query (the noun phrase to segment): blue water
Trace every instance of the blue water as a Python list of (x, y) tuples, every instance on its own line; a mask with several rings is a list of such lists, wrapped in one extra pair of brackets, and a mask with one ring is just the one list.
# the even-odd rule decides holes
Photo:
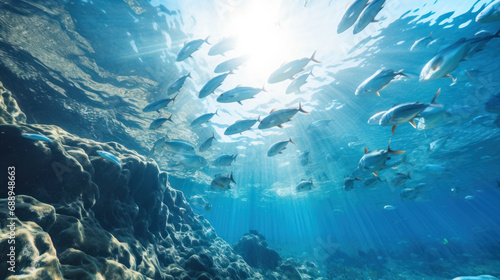
[[(147, 83), (138, 82), (140, 90), (124, 93), (137, 107), (137, 111), (112, 107), (117, 119), (127, 125), (125, 132), (137, 141), (137, 149), (144, 155), (161, 136), (184, 140), (198, 146), (214, 133), (217, 141), (202, 155), (209, 163), (222, 154), (238, 154), (237, 160), (229, 167), (186, 168), (168, 151), (159, 148), (152, 157), (169, 176), (170, 185), (184, 192), (186, 199), (200, 194), (212, 206), (210, 212), (193, 203), (196, 212), (208, 220), (223, 239), (232, 244), (250, 230), (258, 230), (267, 238), (269, 246), (283, 255), (314, 261), (327, 268), (333, 264), (355, 265), (352, 259), (374, 250), (375, 264), (397, 259), (410, 264), (445, 262), (473, 266), (471, 260), (485, 265), (476, 272), (500, 276), (500, 231), (500, 132), (498, 114), (486, 111), (484, 104), (500, 91), (500, 38), (493, 38), (481, 51), (460, 64), (451, 74), (456, 80), (444, 78), (422, 84), (418, 78), (423, 66), (440, 50), (462, 38), (470, 39), (482, 29), (496, 34), (500, 27), (500, 22), (480, 23), (474, 21), (477, 15), (490, 1), (418, 0), (388, 1), (373, 21), (360, 34), (352, 35), (352, 28), (338, 35), (337, 26), (344, 12), (353, 1), (253, 0), (154, 0), (149, 3), (157, 9), (151, 33), (161, 32), (161, 39), (136, 30), (110, 32), (103, 44), (113, 44), (113, 34), (127, 39), (130, 45), (120, 46), (120, 53), (98, 53), (94, 56), (101, 66), (120, 72), (122, 61), (125, 68), (147, 69)], [(429, 102), (440, 88), (441, 92), (437, 100), (448, 113), (449, 121), (430, 129), (418, 130), (406, 123), (398, 125), (393, 136), (389, 127), (366, 124), (371, 116), (394, 105), (407, 102)], [(392, 150), (405, 150), (406, 162), (377, 172), (381, 180), (374, 188), (366, 188), (362, 182), (356, 181), (352, 190), (344, 190), (344, 179), (355, 173), (366, 146), (370, 151), (387, 148), (390, 140)], [(145, 130), (158, 113), (143, 113), (139, 110), (158, 98), (153, 89), (161, 82), (170, 84), (187, 73), (191, 75), (173, 104), (168, 106), (162, 116), (172, 115), (173, 124), (168, 122), (156, 131)], [(299, 101), (310, 114), (297, 113), (284, 127), (261, 130), (255, 128), (240, 135), (224, 136), (225, 129), (237, 120), (263, 118), (274, 108), (298, 108)], [(301, 73), (313, 72), (299, 93), (284, 94), (290, 80), (274, 84), (265, 83), (270, 74), (285, 62), (312, 56), (322, 63), (310, 62)], [(250, 59), (225, 80), (215, 93), (203, 99), (198, 98), (199, 91), (208, 80), (218, 75), (213, 71), (219, 63), (241, 55), (249, 55)], [(396, 79), (376, 95), (355, 96), (356, 87), (382, 67), (401, 70), (409, 76)], [(254, 98), (239, 103), (218, 103), (216, 99), (219, 94), (240, 85), (266, 88)], [(118, 26), (120, 18), (111, 5), (96, 8), (101, 17), (95, 20), (83, 14), (79, 20)], [(211, 45), (231, 36), (237, 39), (237, 46), (223, 56), (207, 56)], [(209, 188), (214, 175), (232, 173), (237, 184), (227, 191), (215, 191)], [(177, 55), (187, 41), (208, 38), (209, 45), (205, 43), (185, 61), (175, 62)], [(268, 158), (267, 151), (272, 144), (291, 138), (297, 145), (289, 144), (282, 154)], [(197, 116), (217, 111), (218, 115), (207, 124), (194, 128), (189, 125)], [(404, 187), (422, 189), (414, 200), (401, 200), (401, 192)], [(302, 179), (313, 181), (313, 190), (297, 193), (295, 189)], [(402, 187), (391, 184), (397, 173), (412, 174)], [(410, 52), (414, 42), (431, 35), (434, 42)], [(314, 129), (309, 125), (316, 120), (332, 120), (326, 126)], [(437, 150), (429, 150), (430, 143), (446, 138), (446, 143)], [(400, 162), (404, 156), (392, 154), (388, 163)], [(138, 24), (145, 21), (140, 13), (132, 14)], [(365, 181), (374, 178), (372, 174), (356, 174)], [(301, 153), (310, 151), (308, 162), (303, 162)], [(92, 30), (85, 30), (82, 34), (92, 38)], [(123, 141), (124, 146), (135, 147), (136, 143)], [(92, 1), (83, 1), (83, 5), (93, 5)]]

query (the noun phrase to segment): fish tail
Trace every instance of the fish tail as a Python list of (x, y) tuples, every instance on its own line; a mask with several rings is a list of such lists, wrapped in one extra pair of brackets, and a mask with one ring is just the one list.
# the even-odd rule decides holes
[(233, 160), (237, 160), (236, 159), (238, 155), (239, 154), (235, 154), (233, 157)]
[(208, 36), (204, 39), (204, 42), (208, 44), (208, 45), (212, 45), (208, 42), (208, 40), (210, 37), (210, 35)]
[(171, 102), (173, 103), (177, 97), (179, 95), (177, 94), (172, 98)]
[(234, 179), (233, 177), (233, 173), (231, 171), (230, 177), (231, 181), (235, 184), (237, 184)]
[(397, 72), (394, 73), (397, 75), (399, 75), (404, 76), (409, 78), (413, 78), (402, 71), (404, 70), (402, 69)]
[(494, 35), (494, 37), (500, 37), (500, 28)]
[(402, 154), (406, 152), (404, 151), (393, 150), (390, 148), (390, 144), (391, 140), (389, 140), (389, 142), (388, 146), (387, 151), (392, 154)]
[(265, 82), (261, 89), (261, 91), (268, 92), (265, 88), (265, 84), (266, 86)]
[(216, 109), (215, 114), (215, 115), (219, 116), (218, 113), (218, 109)]
[(437, 99), (441, 91), (441, 88), (439, 88), (437, 92), (433, 98), (431, 102), (431, 105), (437, 107), (442, 107), (442, 105), (436, 102)]
[(291, 138), (291, 136), (288, 141), (296, 145), (297, 145)]
[(312, 68), (309, 74), (310, 76), (315, 77), (317, 77), (313, 74), (313, 70)]
[(408, 171), (407, 175), (408, 179), (410, 179), (411, 181), (410, 171)]
[(321, 63), (322, 62), (316, 59), (315, 58), (316, 51), (315, 50), (310, 59), (310, 61), (312, 61), (317, 63)]
[(191, 74), (191, 70), (186, 76), (187, 77), (192, 78)]
[(167, 119), (167, 121), (169, 121), (173, 123), (172, 118), (173, 114), (171, 114)]
[(299, 106), (298, 110), (303, 113), (308, 114), (309, 114), (309, 112), (304, 110), (301, 106), (301, 101), (299, 101)]
[(257, 122), (261, 122), (260, 116), (259, 114), (257, 121)]
[(214, 138), (212, 139), (216, 140), (214, 132), (213, 131), (211, 138)]

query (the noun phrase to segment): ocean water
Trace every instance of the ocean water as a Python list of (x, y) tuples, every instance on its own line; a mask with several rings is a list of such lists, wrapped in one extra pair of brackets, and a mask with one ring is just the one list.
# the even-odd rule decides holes
[[(387, 1), (371, 22), (359, 33), (353, 35), (353, 26), (338, 35), (337, 28), (343, 15), (354, 1), (286, 0), (178, 0), (154, 0), (150, 1), (60, 1), (37, 3), (19, 1), (33, 15), (45, 13), (71, 21), (75, 32), (60, 36), (42, 26), (40, 36), (25, 27), (28, 21), (2, 21), (2, 73), (18, 73), (9, 61), (31, 61), (26, 65), (45, 65), (47, 73), (24, 78), (33, 82), (17, 95), (20, 86), (6, 78), (1, 81), (12, 93), (31, 123), (56, 125), (80, 137), (102, 142), (114, 141), (153, 161), (165, 172), (172, 187), (183, 192), (195, 213), (204, 217), (223, 240), (232, 245), (252, 229), (266, 237), (268, 248), (276, 250), (282, 257), (314, 262), (320, 274), (303, 279), (417, 279), (452, 279), (459, 276), (487, 274), (500, 277), (500, 103), (500, 37), (492, 35), (500, 31), (500, 20), (482, 24), (475, 19), (492, 1), (415, 0)], [(429, 104), (439, 90), (436, 103), (427, 107), (440, 112), (435, 127), (422, 119), (425, 113), (415, 114), (417, 129), (407, 122), (399, 124), (392, 135), (391, 127), (367, 123), (371, 116), (403, 103), (420, 102)], [(273, 109), (298, 108), (299, 103), (309, 114), (299, 112), (281, 128), (257, 129), (258, 123), (248, 131), (230, 136), (224, 134), (227, 127), (242, 119), (264, 119)], [(463, 37), (469, 50), (458, 59), (456, 68), (444, 73), (452, 75), (426, 82), (419, 79), (423, 68), (434, 57), (453, 50)], [(247, 59), (208, 96), (199, 99), (199, 92), (209, 80), (221, 74), (213, 71), (220, 63), (242, 55)], [(205, 162), (187, 166), (185, 157), (162, 145), (153, 148), (155, 142), (166, 136), (191, 143)], [(379, 91), (356, 95), (356, 88), (381, 68), (404, 72)], [(366, 151), (387, 150), (389, 143), (392, 150), (402, 150), (405, 154), (390, 154), (386, 164), (371, 171), (357, 166)], [(240, 85), (266, 89), (241, 104), (217, 102), (217, 96)], [(271, 84), (268, 77), (284, 63), (312, 56), (319, 62), (310, 61), (291, 78)], [(142, 112), (145, 105), (165, 97), (166, 86), (190, 73), (171, 104), (157, 112)], [(217, 175), (234, 177), (229, 190), (214, 190), (210, 184)], [(186, 60), (176, 61), (182, 48), (195, 40), (206, 40)], [(222, 55), (208, 55), (214, 45), (227, 38), (234, 38), (230, 49)], [(292, 138), (283, 152), (269, 158), (268, 151), (272, 144)], [(478, 53), (470, 51), (482, 30), (492, 34)], [(297, 92), (285, 93), (293, 79), (312, 72)], [(215, 166), (211, 163), (222, 154), (238, 156), (230, 166)], [(191, 126), (191, 122), (202, 114), (216, 113), (210, 121), (201, 125)], [(158, 116), (173, 118), (154, 130), (147, 128)], [(213, 134), (215, 139), (206, 151), (199, 151), (199, 146)], [(302, 181), (312, 181), (312, 188), (301, 192), (296, 188)], [(52, 88), (52, 95), (37, 95), (37, 89)], [(59, 4), (65, 13), (48, 13)], [(17, 14), (14, 8), (5, 8), (5, 15)], [(350, 178), (357, 178), (350, 189), (345, 182)], [(19, 50), (27, 50), (31, 57), (21, 57)], [(58, 26), (61, 21), (48, 21), (47, 26)]]

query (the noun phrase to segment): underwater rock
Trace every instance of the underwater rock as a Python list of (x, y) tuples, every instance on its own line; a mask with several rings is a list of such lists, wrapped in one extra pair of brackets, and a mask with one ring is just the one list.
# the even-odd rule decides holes
[(493, 276), (487, 275), (481, 275), (479, 276), (462, 276), (454, 278), (452, 279), (455, 280), (497, 280), (499, 279)]
[[(218, 237), (208, 221), (194, 213), (181, 191), (173, 189), (168, 182), (168, 175), (158, 169), (157, 164), (114, 142), (101, 143), (75, 136), (56, 126), (23, 124), (23, 114), (14, 101), (5, 102), (6, 95), (0, 108), (1, 121), (0, 126), (0, 168), (5, 171), (9, 165), (15, 167), (16, 184), (15, 188), (16, 196), (15, 223), (17, 228), (16, 243), (16, 271), (12, 274), (7, 269), (8, 262), (2, 261), (0, 265), (0, 279), (118, 279), (221, 279), (262, 279), (261, 275), (252, 268), (224, 241)], [(2, 192), (0, 200), (0, 249), (4, 252), (8, 249), (9, 215), (7, 205), (6, 192)], [(97, 154), (98, 149), (108, 151), (120, 158), (121, 167)], [(21, 133), (36, 133), (45, 135), (54, 141), (39, 141), (22, 137)], [(6, 176), (1, 176), (0, 183), (7, 186)]]
[(279, 264), (282, 259), (276, 251), (267, 248), (267, 242), (264, 236), (255, 230), (251, 230), (251, 231), (243, 236), (237, 243), (233, 245), (233, 249), (242, 256), (245, 261), (252, 267), (267, 269), (272, 270), (276, 268)]

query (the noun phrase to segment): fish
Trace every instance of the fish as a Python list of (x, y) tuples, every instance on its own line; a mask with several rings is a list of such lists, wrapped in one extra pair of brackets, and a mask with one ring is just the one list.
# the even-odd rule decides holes
[(304, 151), (300, 156), (300, 162), (302, 166), (306, 166), (309, 162), (309, 158), (310, 152), (308, 151)]
[(447, 140), (449, 139), (449, 135), (447, 135), (445, 136), (440, 138), (430, 143), (427, 151), (430, 153), (432, 153), (442, 149), (446, 144)]
[(268, 116), (261, 120), (258, 127), (260, 129), (267, 129), (276, 126), (283, 128), (282, 124), (283, 124), (292, 120), (290, 119), (299, 111), (306, 114), (310, 113), (302, 109), (301, 104), (299, 101), (299, 106), (296, 110), (295, 108), (281, 109), (279, 110), (273, 109)]
[(387, 111), (381, 118), (379, 124), (382, 126), (392, 126), (392, 134), (393, 134), (398, 124), (401, 124), (409, 121), (411, 125), (416, 128), (414, 118), (430, 106), (442, 106), (435, 102), (440, 93), (442, 89), (439, 89), (432, 100), (429, 104), (417, 102), (411, 103), (405, 103), (396, 105)]
[(209, 212), (213, 206), (208, 202), (200, 195), (195, 195), (191, 197), (190, 196), (189, 200), (191, 204), (196, 205), (202, 206), (205, 210), (205, 211)]
[(380, 120), (382, 117), (387, 111), (380, 111), (371, 117), (370, 118), (367, 123), (371, 125), (378, 125), (380, 124)]
[(267, 91), (263, 88), (265, 87), (261, 88), (247, 87), (239, 86), (235, 88), (222, 93), (222, 94), (218, 96), (217, 101), (217, 102), (222, 103), (229, 103), (236, 102), (242, 105), (241, 101), (254, 98), (255, 96), (256, 95), (262, 91)]
[(344, 13), (337, 27), (337, 34), (341, 34), (342, 33), (352, 26), (356, 21), (363, 10), (366, 6), (368, 2), (368, 0), (356, 0), (350, 5)]
[(401, 76), (409, 77), (408, 75), (402, 72), (402, 70), (396, 72), (395, 70), (382, 68), (377, 71), (371, 76), (360, 84), (356, 90), (355, 95), (374, 93), (380, 97), (379, 91), (387, 87), (390, 82), (396, 77)]
[(235, 37), (227, 37), (212, 46), (208, 52), (208, 55), (211, 56), (219, 55), (223, 55), (227, 52), (234, 49), (236, 46), (237, 42), (237, 38)]
[(163, 148), (165, 145), (166, 140), (167, 142), (167, 137), (162, 137), (154, 142), (153, 145), (152, 149), (149, 152), (147, 157), (148, 159), (152, 157), (155, 151), (159, 149), (159, 148)]
[(427, 108), (414, 119), (418, 120), (417, 129), (420, 130), (430, 129), (438, 126), (452, 120), (452, 116), (442, 107), (436, 107), (432, 106)]
[(287, 148), (286, 147), (288, 143), (292, 143), (296, 145), (296, 143), (290, 138), (287, 140), (281, 141), (274, 144), (270, 147), (267, 153), (268, 157), (270, 157), (274, 156), (278, 154), (282, 154), (282, 151)]
[(207, 160), (203, 157), (199, 155), (191, 153), (179, 153), (181, 154), (176, 154), (174, 157), (183, 165), (186, 167), (191, 168), (201, 168), (207, 165)]
[(469, 195), (465, 197), (466, 200), (470, 200), (474, 199), (474, 196), (470, 195)]
[(365, 188), (375, 188), (375, 186), (379, 183), (383, 181), (379, 178), (381, 177), (371, 177), (365, 180), (364, 179), (364, 184)]
[(314, 186), (312, 179), (308, 181), (307, 181), (303, 179), (295, 188), (296, 191), (299, 192), (311, 191)]
[(191, 76), (190, 71), (188, 74), (183, 76), (179, 78), (175, 81), (165, 90), (163, 88), (165, 87), (161, 85), (159, 86), (160, 90), (158, 91), (162, 92), (165, 92), (165, 94), (160, 96), (170, 96), (180, 91), (180, 90), (183, 86), (184, 85), (187, 78), (191, 78)]
[(394, 210), (397, 208), (395, 206), (391, 205), (385, 205), (384, 208), (384, 210)]
[(465, 58), (464, 57), (465, 60), (469, 59), (474, 55), (479, 52), (483, 50), (487, 43), (494, 38), (496, 38), (500, 37), (500, 30), (498, 31), (494, 34), (490, 32), (483, 30), (481, 30), (475, 34), (473, 38), (467, 40), (470, 45), (470, 48)]
[(387, 150), (377, 150), (370, 152), (365, 146), (365, 154), (360, 160), (358, 164), (358, 169), (361, 171), (367, 171), (371, 172), (376, 176), (378, 176), (377, 171), (378, 171), (386, 167), (386, 163), (389, 154), (402, 154), (406, 152), (404, 151), (391, 150), (390, 145), (390, 140), (389, 142)]
[(200, 126), (202, 124), (210, 121), (215, 115), (219, 116), (218, 113), (218, 109), (216, 109), (215, 113), (208, 113), (200, 116), (193, 120), (190, 125), (192, 127), (196, 126)]
[(207, 150), (212, 146), (212, 144), (213, 140), (217, 140), (215, 138), (215, 136), (213, 132), (212, 136), (207, 139), (201, 144), (199, 148), (199, 152), (203, 152)]
[(426, 164), (423, 168), (424, 172), (426, 172), (430, 174), (437, 175), (442, 175), (446, 172), (446, 168), (440, 165), (432, 164)]
[(354, 183), (355, 181), (359, 181), (363, 182), (365, 181), (357, 177), (351, 178), (352, 177), (347, 177), (344, 179), (344, 183), (343, 187), (345, 191), (348, 191), (353, 189), (354, 187)]
[(289, 94), (295, 92), (299, 94), (301, 93), (300, 87), (307, 83), (307, 78), (310, 76), (314, 76), (311, 69), (311, 71), (309, 73), (305, 74), (302, 75), (293, 80), (287, 88), (286, 90), (286, 94)]
[(155, 130), (157, 129), (167, 121), (169, 121), (173, 123), (172, 119), (171, 121), (172, 115), (171, 115), (167, 118), (158, 118), (156, 119), (150, 124), (148, 129), (151, 130)]
[(332, 119), (324, 119), (320, 120), (317, 120), (312, 122), (308, 124), (307, 129), (310, 130), (320, 129), (324, 129), (334, 120)]
[(432, 31), (429, 36), (416, 40), (410, 49), (410, 52), (412, 52), (416, 50), (421, 48), (428, 47), (430, 43), (434, 40), (432, 37)]
[(243, 55), (238, 57), (232, 58), (217, 65), (214, 71), (216, 73), (222, 73), (229, 72), (235, 70), (236, 70), (242, 65), (248, 61), (249, 57), (245, 55)]
[(491, 97), (486, 101), (485, 106), (486, 111), (491, 113), (500, 114), (500, 94), (498, 94)]
[(212, 162), (212, 165), (217, 166), (229, 166), (231, 165), (233, 161), (235, 161), (238, 155), (239, 154), (234, 154), (236, 155), (222, 155)]
[(103, 158), (111, 162), (121, 168), (121, 163), (120, 159), (113, 154), (109, 152), (101, 150), (96, 150), (97, 154)]
[(385, 4), (385, 0), (372, 0), (366, 7), (362, 12), (353, 30), (353, 34), (356, 34), (362, 31), (369, 23), (373, 22), (377, 22), (379, 20), (375, 20), (375, 18), (380, 11), (384, 6)]
[(410, 172), (406, 173), (408, 174), (398, 173), (396, 173), (396, 176), (391, 180), (391, 184), (396, 186), (403, 185), (408, 179), (411, 180)]
[(189, 154), (195, 153), (195, 148), (192, 144), (187, 142), (183, 140), (169, 140), (167, 139), (164, 144), (167, 148), (170, 151), (175, 153), (184, 154), (191, 153)]
[(232, 181), (235, 185), (236, 184), (235, 180), (234, 180), (232, 172), (231, 173), (229, 176), (225, 175), (219, 175), (221, 174), (215, 175), (215, 176), (210, 185), (211, 188), (215, 190), (224, 191), (231, 189), (230, 184)]
[(166, 98), (155, 101), (151, 103), (144, 107), (142, 111), (145, 112), (151, 112), (155, 111), (159, 112), (159, 110), (164, 108), (170, 104), (171, 102), (173, 103), (177, 96), (177, 95), (172, 98)]
[(204, 98), (213, 93), (217, 88), (221, 86), (224, 81), (229, 74), (232, 74), (232, 72), (228, 72), (217, 76), (209, 80), (202, 88), (199, 93), (199, 98)]
[(177, 62), (183, 61), (189, 57), (193, 57), (191, 55), (201, 47), (203, 43), (208, 43), (209, 45), (208, 40), (210, 36), (209, 36), (205, 39), (198, 39), (187, 42), (179, 52), (176, 59)]
[(422, 82), (427, 82), (435, 80), (440, 78), (447, 77), (451, 78), (455, 80), (450, 73), (457, 68), (459, 64), (466, 56), (471, 46), (469, 42), (465, 38), (461, 38), (461, 39), (441, 51), (432, 58), (423, 68), (420, 74), (419, 81)]
[(498, 21), (500, 20), (500, 0), (496, 0), (491, 3), (484, 8), (476, 17), (475, 21), (481, 23), (488, 23)]
[(287, 80), (293, 77), (300, 72), (304, 70), (305, 66), (311, 61), (318, 63), (322, 63), (320, 61), (315, 59), (316, 52), (309, 58), (305, 58), (299, 59), (286, 63), (281, 66), (270, 75), (268, 79), (268, 83), (272, 84)]
[(260, 116), (255, 120), (241, 120), (237, 121), (233, 124), (226, 128), (225, 132), (224, 130), (224, 135), (229, 135), (240, 134), (246, 131), (251, 129), (255, 124), (255, 123), (260, 122)]
[(21, 136), (28, 139), (40, 141), (52, 142), (53, 140), (46, 136), (41, 134), (37, 134), (23, 133)]

